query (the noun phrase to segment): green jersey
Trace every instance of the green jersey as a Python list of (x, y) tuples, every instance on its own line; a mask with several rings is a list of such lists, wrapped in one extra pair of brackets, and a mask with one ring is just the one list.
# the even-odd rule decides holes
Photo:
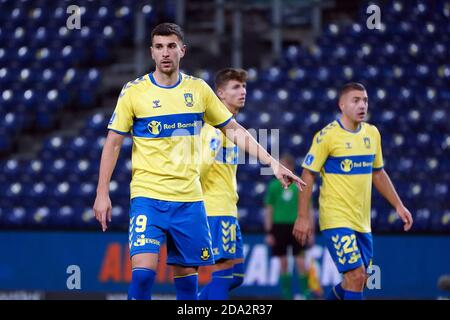
[(293, 182), (288, 189), (283, 189), (282, 185), (277, 179), (273, 179), (269, 184), (265, 197), (264, 201), (265, 205), (271, 205), (273, 208), (273, 224), (294, 224), (297, 217), (298, 203), (298, 190), (297, 186)]

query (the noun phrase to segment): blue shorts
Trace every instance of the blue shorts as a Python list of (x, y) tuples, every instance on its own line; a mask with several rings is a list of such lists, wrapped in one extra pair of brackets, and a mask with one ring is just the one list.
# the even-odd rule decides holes
[(212, 238), (212, 245), (215, 262), (221, 259), (225, 259), (230, 260), (243, 258), (243, 242), (240, 227), (237, 218), (232, 216), (208, 216), (208, 220)]
[(342, 273), (352, 270), (364, 265), (366, 269), (370, 266), (373, 255), (372, 234), (370, 233), (361, 233), (348, 228), (334, 228), (321, 231), (326, 240), (326, 244), (336, 266), (339, 272)]
[(171, 264), (185, 266), (192, 266), (209, 265), (214, 264), (214, 259), (212, 254), (211, 239), (204, 205), (203, 201), (191, 202), (178, 202), (158, 200), (150, 198), (140, 197), (136, 197), (131, 200), (129, 233), (129, 238), (130, 256), (141, 253), (159, 253), (161, 246), (167, 237), (167, 264)]

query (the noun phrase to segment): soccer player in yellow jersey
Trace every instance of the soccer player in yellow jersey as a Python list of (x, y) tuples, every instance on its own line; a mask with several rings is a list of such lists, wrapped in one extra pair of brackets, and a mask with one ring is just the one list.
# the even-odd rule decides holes
[[(205, 123), (201, 133), (204, 156), (200, 172), (200, 179), (202, 186), (205, 206), (212, 238), (212, 246), (215, 263), (213, 269), (211, 282), (207, 284), (199, 294), (199, 300), (223, 300), (228, 298), (230, 290), (235, 288), (242, 284), (244, 275), (243, 252), (243, 244), (241, 232), (237, 217), (237, 203), (238, 199), (236, 177), (238, 161), (238, 147), (219, 130)], [(234, 117), (245, 104), (247, 72), (241, 69), (226, 68), (219, 71), (215, 78), (215, 86), (217, 95)]]
[(179, 64), (186, 51), (181, 28), (176, 24), (164, 23), (155, 27), (151, 34), (150, 53), (156, 65), (155, 71), (126, 84), (123, 88), (108, 127), (109, 131), (102, 152), (96, 198), (93, 208), (96, 218), (101, 224), (103, 231), (107, 230), (107, 220), (111, 221), (111, 201), (109, 195), (109, 184), (125, 134), (131, 133), (133, 140), (129, 241), (132, 270), (132, 277), (128, 294), (128, 299), (151, 299), (151, 291), (155, 276), (161, 244), (166, 240), (168, 253), (167, 263), (173, 266), (177, 299), (197, 299), (198, 278), (197, 267), (214, 263), (211, 246), (211, 240), (203, 201), (199, 176), (201, 143), (199, 137), (203, 121), (221, 129), (231, 141), (258, 158), (264, 164), (269, 165), (285, 187), (294, 181), (301, 189), (302, 181), (270, 156), (233, 117), (203, 80), (179, 73)]
[(342, 89), (339, 96), (339, 105), (342, 115), (315, 135), (310, 149), (304, 160), (302, 178), (308, 185), (299, 195), (299, 207), (298, 216), (293, 229), (293, 235), (303, 245), (312, 234), (311, 219), (307, 208), (310, 200), (316, 173), (320, 172), (322, 179), (319, 200), (319, 226), (326, 240), (328, 249), (338, 269), (343, 275), (343, 281), (332, 290), (327, 298), (331, 300), (341, 299), (358, 300), (363, 299), (363, 291), (366, 281), (366, 268), (370, 266), (373, 255), (370, 215), (372, 183), (396, 210), (404, 224), (404, 230), (408, 231), (413, 223), (412, 216), (399, 197), (389, 177), (384, 169), (380, 134), (376, 127), (364, 122), (368, 108), (368, 98), (366, 90), (361, 83), (348, 83)]

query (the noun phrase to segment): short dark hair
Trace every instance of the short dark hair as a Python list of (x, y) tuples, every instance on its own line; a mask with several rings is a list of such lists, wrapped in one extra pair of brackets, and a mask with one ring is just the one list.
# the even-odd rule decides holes
[(158, 25), (152, 30), (151, 37), (151, 41), (153, 44), (153, 39), (155, 35), (164, 36), (176, 35), (178, 39), (182, 42), (184, 42), (184, 35), (183, 31), (181, 27), (174, 23), (162, 23)]
[(343, 95), (350, 91), (355, 90), (362, 91), (366, 91), (366, 90), (363, 84), (355, 82), (351, 82), (346, 84), (341, 88), (339, 95), (339, 101)]
[(244, 83), (246, 82), (248, 78), (248, 74), (246, 70), (234, 68), (225, 68), (218, 71), (215, 76), (215, 86), (216, 90), (224, 86), (227, 82), (231, 80), (235, 80)]

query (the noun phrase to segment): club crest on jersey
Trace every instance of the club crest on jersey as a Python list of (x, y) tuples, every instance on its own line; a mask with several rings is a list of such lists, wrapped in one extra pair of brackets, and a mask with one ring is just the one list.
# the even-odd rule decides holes
[(364, 144), (367, 149), (370, 149), (371, 145), (370, 138), (368, 137), (364, 137)]
[(162, 125), (161, 127), (161, 122), (154, 120), (152, 120), (148, 125), (148, 129), (151, 134), (156, 136), (157, 134), (158, 136), (161, 131)]
[(202, 251), (201, 255), (201, 259), (204, 261), (208, 260), (210, 257), (210, 255), (209, 248), (202, 248), (201, 251)]
[(185, 103), (187, 107), (192, 107), (194, 104), (193, 97), (192, 93), (184, 93), (184, 97)]

